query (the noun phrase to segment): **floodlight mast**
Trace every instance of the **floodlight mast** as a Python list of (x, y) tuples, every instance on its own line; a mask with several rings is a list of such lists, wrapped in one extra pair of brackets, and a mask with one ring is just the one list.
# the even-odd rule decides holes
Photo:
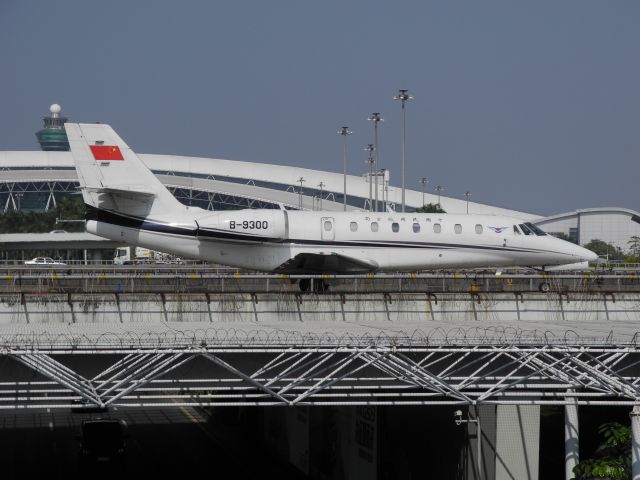
[(374, 144), (366, 144), (368, 145), (363, 149), (368, 152), (368, 158), (365, 162), (369, 164), (369, 177), (368, 181), (369, 185), (369, 211), (373, 211), (373, 195), (372, 191), (373, 173), (373, 166), (375, 161), (373, 157), (373, 153), (375, 150)]
[(343, 126), (337, 133), (343, 136), (344, 141), (343, 144), (343, 179), (344, 183), (343, 188), (343, 209), (346, 213), (347, 207), (347, 137), (353, 133), (347, 126)]
[(436, 192), (437, 190), (438, 200), (438, 205), (440, 208), (441, 204), (440, 201), (441, 193), (444, 189), (445, 188), (440, 185), (437, 185), (435, 188)]
[(379, 112), (375, 112), (367, 119), (373, 122), (374, 126), (374, 145), (375, 153), (375, 164), (374, 168), (375, 176), (375, 190), (374, 207), (374, 211), (378, 212), (378, 201), (379, 189), (378, 185), (379, 167), (379, 158), (378, 135), (378, 124), (384, 120)]
[(303, 184), (306, 180), (302, 177), (301, 176), (298, 180), (299, 184), (300, 182), (299, 201), (299, 209), (302, 210), (302, 202), (303, 188)]
[(422, 185), (422, 207), (426, 206), (425, 205), (425, 191), (426, 185), (429, 181), (426, 177), (422, 177), (420, 180), (420, 182)]
[(326, 185), (321, 181), (318, 185), (318, 186), (320, 189), (319, 208), (321, 210), (323, 210), (323, 203), (322, 205), (323, 197), (323, 187)]
[(405, 154), (406, 132), (406, 110), (405, 105), (407, 101), (414, 99), (414, 97), (408, 94), (408, 89), (400, 89), (398, 95), (394, 96), (393, 99), (401, 101), (402, 111), (402, 120), (401, 157), (401, 172), (402, 182), (401, 212), (405, 213)]

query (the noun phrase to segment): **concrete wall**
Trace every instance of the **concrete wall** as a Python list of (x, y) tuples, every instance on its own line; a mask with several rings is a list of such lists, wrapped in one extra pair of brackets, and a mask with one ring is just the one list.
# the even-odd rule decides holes
[[(33, 323), (132, 323), (183, 322), (224, 325), (258, 322), (267, 325), (289, 322), (300, 322), (314, 324), (356, 324), (379, 321), (412, 324), (416, 322), (484, 322), (519, 321), (522, 328), (526, 322), (577, 321), (581, 322), (632, 321), (640, 316), (640, 293), (617, 293), (613, 295), (575, 293), (566, 295), (526, 293), (517, 296), (511, 293), (479, 294), (440, 294), (431, 297), (420, 294), (406, 294), (386, 296), (379, 294), (351, 295), (343, 300), (339, 295), (308, 296), (300, 299), (293, 295), (261, 294), (254, 297), (248, 294), (192, 294), (188, 295), (170, 294), (70, 294), (0, 294), (0, 324)], [(621, 282), (638, 282), (635, 276), (620, 276)], [(53, 290), (57, 281), (55, 277), (47, 280)]]
[(495, 480), (537, 480), (539, 468), (540, 406), (509, 405), (497, 405), (496, 425)]
[(264, 408), (264, 440), (279, 457), (294, 466), (305, 475), (309, 475), (309, 439), (310, 435), (309, 422), (309, 407), (297, 407), (293, 408)]
[(318, 408), (298, 407), (294, 408), (264, 408), (264, 439), (268, 446), (282, 459), (294, 466), (298, 470), (311, 478), (321, 480), (341, 480), (358, 479), (377, 480), (379, 467), (378, 448), (378, 409), (374, 407), (322, 407)]
[(482, 462), (481, 475), (478, 477), (477, 456), (477, 423), (471, 423), (467, 424), (468, 440), (466, 452), (466, 479), (471, 480), (485, 479), (506, 480), (537, 480), (539, 471), (540, 411), (540, 406), (490, 405), (469, 408), (469, 418), (475, 420), (479, 418), (481, 425), (481, 454)]
[(481, 424), (482, 458), (481, 476), (477, 475), (477, 423), (455, 426), (452, 407), (351, 407), (265, 408), (264, 437), (271, 450), (310, 478), (320, 480), (382, 479), (397, 478), (407, 479), (438, 478), (465, 480), (537, 480), (539, 469), (540, 407), (535, 406), (473, 406), (469, 411), (469, 418), (475, 420), (479, 416)]

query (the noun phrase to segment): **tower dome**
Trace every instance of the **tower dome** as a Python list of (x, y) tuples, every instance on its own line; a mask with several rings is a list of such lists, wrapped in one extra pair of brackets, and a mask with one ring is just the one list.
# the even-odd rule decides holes
[(62, 109), (59, 104), (55, 103), (50, 106), (50, 115), (43, 117), (44, 128), (35, 133), (42, 151), (68, 151), (70, 149), (66, 133), (64, 129), (64, 124), (69, 119), (60, 115)]

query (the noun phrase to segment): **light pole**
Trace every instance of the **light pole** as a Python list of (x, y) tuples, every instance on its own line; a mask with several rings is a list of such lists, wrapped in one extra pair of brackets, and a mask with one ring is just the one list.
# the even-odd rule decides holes
[(405, 211), (405, 151), (406, 129), (406, 124), (405, 120), (406, 114), (406, 110), (405, 105), (407, 101), (412, 99), (415, 97), (408, 95), (408, 90), (404, 89), (400, 89), (398, 95), (394, 96), (394, 100), (397, 100), (401, 101), (402, 111), (402, 123), (401, 130), (402, 128), (401, 149), (401, 159), (402, 195), (401, 197), (402, 201), (401, 212), (404, 213)]
[(344, 182), (343, 201), (343, 208), (346, 213), (347, 207), (347, 137), (353, 133), (348, 127), (344, 126), (337, 133), (343, 136), (344, 141), (343, 144), (343, 172)]
[(369, 164), (369, 210), (372, 211), (373, 209), (373, 203), (372, 205), (373, 199), (372, 189), (373, 173), (373, 166), (374, 164), (373, 153), (375, 150), (374, 144), (369, 144), (363, 149), (368, 152), (368, 158), (365, 162)]
[(320, 189), (319, 208), (321, 211), (323, 208), (322, 202), (323, 198), (323, 187), (326, 185), (321, 181), (318, 185), (318, 186)]
[(374, 171), (376, 172), (375, 179), (375, 190), (374, 211), (378, 211), (378, 195), (379, 191), (378, 184), (378, 178), (379, 160), (378, 133), (378, 124), (384, 120), (379, 112), (375, 112), (367, 119), (373, 122), (374, 126), (374, 146), (376, 154), (375, 155), (375, 162)]
[(300, 182), (299, 199), (299, 209), (302, 210), (302, 202), (303, 186), (303, 182), (307, 181), (302, 177), (301, 176), (298, 180), (299, 184)]
[(444, 189), (441, 185), (437, 185), (435, 189), (436, 189), (438, 197), (438, 206), (440, 206), (440, 199), (441, 193)]
[(428, 180), (425, 176), (420, 179), (420, 183), (422, 184), (422, 207), (426, 206), (425, 205), (425, 189), (427, 182), (428, 184)]
[(477, 433), (476, 437), (477, 445), (477, 450), (476, 454), (477, 458), (477, 479), (482, 479), (482, 459), (481, 457), (482, 453), (481, 446), (482, 442), (481, 429), (481, 425), (477, 407), (476, 408), (476, 418), (474, 419), (470, 418), (467, 412), (467, 419), (463, 419), (463, 414), (461, 410), (454, 411), (454, 420), (456, 425), (459, 426), (464, 423), (475, 423), (477, 426)]
[(464, 195), (465, 195), (466, 199), (466, 212), (468, 215), (469, 211), (469, 197), (471, 196), (471, 192), (470, 191), (466, 191)]
[(382, 198), (381, 202), (382, 206), (382, 211), (385, 212), (387, 211), (388, 199), (388, 184), (386, 176), (387, 169), (383, 168), (381, 168), (379, 174), (381, 175), (382, 179)]

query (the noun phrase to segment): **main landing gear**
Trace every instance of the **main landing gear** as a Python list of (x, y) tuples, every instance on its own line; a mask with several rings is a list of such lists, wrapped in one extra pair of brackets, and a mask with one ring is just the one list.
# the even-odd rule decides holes
[(310, 279), (300, 279), (298, 283), (299, 287), (302, 292), (307, 292), (312, 291), (315, 293), (325, 293), (329, 288), (329, 284), (325, 282), (321, 279)]
[(546, 282), (541, 282), (538, 287), (539, 291), (543, 293), (548, 293), (551, 291), (551, 287), (550, 283)]
[[(545, 280), (543, 280), (538, 286), (538, 290), (543, 293), (550, 293), (552, 288), (550, 283)], [(544, 266), (540, 268), (530, 267), (529, 268), (538, 272), (545, 273), (545, 268)]]

